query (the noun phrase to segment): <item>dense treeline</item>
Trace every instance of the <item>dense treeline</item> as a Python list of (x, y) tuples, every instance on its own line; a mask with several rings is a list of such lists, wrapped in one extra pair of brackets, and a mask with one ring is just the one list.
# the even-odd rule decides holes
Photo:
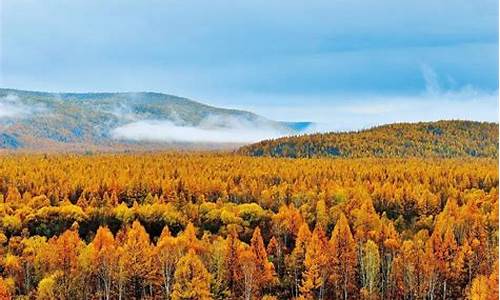
[(485, 158), (467, 159), (295, 159), (256, 158), (222, 154), (155, 154), (64, 155), (21, 155), (3, 156), (0, 161), (0, 299), (360, 299), (498, 299), (498, 160)]
[(355, 132), (315, 134), (287, 137), (264, 141), (243, 147), (238, 151), (242, 154), (254, 156), (290, 157), (349, 157), (353, 158), (368, 157), (440, 157), (444, 158), (463, 157), (489, 157), (493, 158), (498, 156), (498, 124), (493, 123), (466, 121), (439, 121), (435, 122), (404, 123), (385, 125), (366, 130)]

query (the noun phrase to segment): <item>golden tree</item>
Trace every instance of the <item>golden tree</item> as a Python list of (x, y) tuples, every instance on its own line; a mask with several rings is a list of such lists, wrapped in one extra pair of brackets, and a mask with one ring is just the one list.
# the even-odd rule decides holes
[(0, 277), (0, 299), (9, 300), (11, 299), (11, 294), (9, 288), (6, 284), (3, 278)]
[(116, 244), (112, 232), (106, 227), (100, 227), (97, 231), (95, 237), (90, 245), (91, 249), (90, 258), (93, 269), (92, 270), (99, 282), (98, 286), (99, 288), (98, 294), (103, 295), (106, 300), (109, 300), (111, 296), (111, 292), (117, 270), (118, 258), (116, 254), (117, 245)]
[(47, 264), (47, 266), (51, 272), (56, 272), (60, 275), (54, 277), (58, 285), (57, 290), (61, 297), (66, 298), (72, 298), (78, 290), (77, 276), (79, 275), (79, 261), (78, 261), (80, 252), (83, 248), (83, 243), (80, 239), (76, 230), (67, 230), (62, 235), (57, 238), (53, 238), (49, 240), (49, 247), (45, 247), (43, 256)]
[(210, 275), (193, 249), (190, 249), (187, 254), (180, 259), (177, 265), (174, 277), (175, 283), (173, 287), (172, 298), (174, 300), (182, 300), (186, 299), (195, 300), (207, 300), (212, 299), (209, 286), (210, 280)]
[(150, 243), (149, 236), (142, 225), (138, 221), (134, 221), (131, 227), (126, 234), (126, 239), (123, 248), (124, 254), (121, 258), (124, 269), (127, 275), (128, 287), (131, 295), (138, 299), (144, 297), (146, 293), (146, 289), (145, 288), (153, 276), (152, 265), (152, 248)]
[(240, 277), (242, 288), (242, 298), (246, 300), (250, 300), (254, 295), (258, 294), (261, 288), (258, 284), (260, 275), (257, 265), (257, 260), (254, 253), (251, 249), (246, 249), (241, 251), (238, 259), (239, 266), (241, 271), (241, 277)]
[(311, 233), (309, 227), (307, 223), (303, 223), (298, 232), (297, 238), (295, 244), (295, 246), (290, 256), (288, 257), (287, 264), (289, 271), (291, 274), (293, 285), (293, 295), (295, 298), (299, 297), (300, 288), (302, 280), (302, 275), (305, 269), (304, 260), (305, 262), (306, 248), (308, 243), (311, 237)]
[(172, 236), (167, 226), (165, 226), (162, 232), (155, 248), (154, 253), (159, 265), (158, 266), (163, 280), (162, 285), (164, 292), (165, 298), (169, 300), (172, 290), (173, 282), (175, 270), (177, 264), (179, 260), (182, 256), (182, 254), (178, 239)]
[(276, 282), (273, 264), (269, 261), (259, 227), (257, 227), (254, 231), (251, 241), (250, 249), (255, 257), (255, 263), (257, 271), (256, 286), (256, 293), (259, 297), (261, 289), (269, 287)]
[(355, 282), (357, 258), (356, 247), (347, 219), (344, 214), (341, 214), (337, 223), (334, 228), (329, 244), (329, 248), (331, 252), (330, 258), (331, 262), (330, 263), (332, 270), (331, 280), (335, 287), (338, 296), (346, 300), (355, 292)]
[(307, 244), (304, 263), (305, 265), (305, 270), (303, 274), (302, 284), (300, 288), (301, 295), (307, 299), (324, 299), (326, 291), (326, 286), (329, 274), (330, 274), (329, 267), (330, 263), (328, 242), (322, 228), (318, 225), (314, 230), (308, 244)]
[(498, 297), (494, 298), (490, 291), (490, 286), (488, 277), (483, 275), (479, 275), (472, 281), (472, 285), (470, 290), (469, 293), (469, 299), (472, 300), (491, 300), (498, 299)]

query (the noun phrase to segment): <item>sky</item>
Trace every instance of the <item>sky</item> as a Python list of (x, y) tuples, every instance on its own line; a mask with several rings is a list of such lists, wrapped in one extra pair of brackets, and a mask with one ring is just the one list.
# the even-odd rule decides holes
[(498, 120), (498, 0), (421, 0), (417, 1), (373, 0), (278, 1), (274, 0), (230, 1), (179, 0), (147, 1), (107, 0), (72, 0), (0, 0), (0, 87), (57, 92), (122, 91), (157, 91), (186, 97), (212, 105), (250, 110), (271, 119), (291, 121), (314, 121), (328, 129), (357, 129), (389, 122), (447, 119)]

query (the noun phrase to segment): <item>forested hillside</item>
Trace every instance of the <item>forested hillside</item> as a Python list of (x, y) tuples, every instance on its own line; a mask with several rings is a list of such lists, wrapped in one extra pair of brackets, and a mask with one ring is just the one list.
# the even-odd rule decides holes
[(448, 157), (498, 157), (498, 123), (493, 123), (466, 121), (438, 121), (436, 122), (404, 123), (385, 125), (356, 132), (331, 133), (294, 136), (268, 140), (242, 147), (239, 152), (243, 154), (254, 156), (294, 157)]
[[(498, 160), (485, 158), (463, 159), (296, 159), (258, 158), (224, 154), (154, 154), (66, 155), (8, 155), (0, 159), (0, 299), (342, 299), (498, 299)], [(442, 126), (443, 136), (450, 127)]]
[[(140, 149), (164, 148), (173, 146), (177, 148), (189, 148), (186, 144), (199, 143), (193, 136), (193, 130), (204, 129), (203, 134), (207, 135), (212, 131), (225, 130), (249, 133), (269, 132), (276, 136), (300, 132), (310, 125), (308, 122), (290, 123), (271, 120), (247, 111), (220, 108), (207, 105), (185, 98), (161, 93), (145, 92), (99, 93), (55, 93), (28, 91), (0, 88), (0, 149), (59, 150), (77, 150), (88, 149), (107, 150)], [(187, 129), (190, 134), (168, 135), (171, 131)], [(148, 137), (152, 126), (158, 135)], [(231, 138), (225, 138), (224, 143), (232, 143)], [(213, 141), (209, 139), (200, 141), (209, 144)], [(190, 138), (187, 142), (179, 137)], [(216, 139), (213, 143), (221, 143)]]

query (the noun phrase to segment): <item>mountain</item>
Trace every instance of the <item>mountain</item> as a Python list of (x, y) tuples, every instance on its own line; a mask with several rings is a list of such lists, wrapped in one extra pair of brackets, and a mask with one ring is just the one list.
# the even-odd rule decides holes
[[(189, 99), (166, 94), (149, 92), (127, 93), (56, 93), (38, 92), (9, 89), (0, 89), (0, 148), (14, 149), (18, 148), (37, 149), (62, 149), (103, 148), (116, 149), (147, 146), (175, 146), (202, 143), (211, 144), (212, 140), (217, 143), (248, 142), (245, 138), (255, 141), (267, 136), (280, 136), (299, 132), (308, 126), (307, 122), (297, 123), (277, 122), (246, 111), (213, 107)], [(260, 132), (267, 134), (261, 137)]]
[(411, 123), (400, 123), (381, 126), (362, 131), (300, 135), (263, 141), (240, 148), (238, 152), (242, 154), (255, 156), (290, 157), (295, 158), (304, 157), (487, 157), (498, 158), (498, 141), (499, 127), (497, 123), (452, 120), (446, 121)]

